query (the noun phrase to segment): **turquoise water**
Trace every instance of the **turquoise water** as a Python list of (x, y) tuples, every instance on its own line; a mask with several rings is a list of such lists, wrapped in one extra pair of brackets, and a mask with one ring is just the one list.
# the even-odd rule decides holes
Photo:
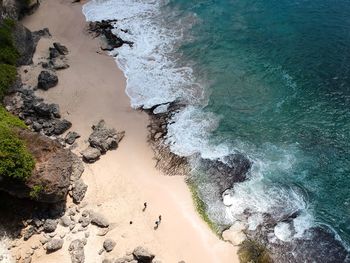
[(169, 5), (182, 11), (195, 13), (199, 20), (192, 29), (193, 40), (183, 45), (181, 49), (184, 58), (191, 62), (198, 79), (205, 79), (208, 84), (209, 102), (205, 110), (216, 114), (221, 117), (219, 126), (211, 136), (211, 143), (228, 143), (234, 145), (240, 143), (249, 154), (265, 160), (282, 158), (280, 149), (285, 149), (294, 159), (293, 169), (281, 169), (272, 165), (263, 174), (266, 185), (286, 187), (293, 185), (303, 189), (311, 212), (316, 222), (329, 225), (336, 230), (343, 240), (350, 242), (350, 88), (350, 2), (342, 0), (294, 1), (288, 0), (244, 0), (198, 1), (172, 0)]

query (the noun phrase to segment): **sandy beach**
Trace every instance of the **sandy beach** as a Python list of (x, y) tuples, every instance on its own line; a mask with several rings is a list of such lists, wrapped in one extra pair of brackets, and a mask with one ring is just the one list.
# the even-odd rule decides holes
[[(85, 18), (81, 11), (83, 3), (72, 4), (70, 0), (44, 0), (37, 11), (23, 20), (24, 25), (33, 31), (48, 27), (53, 37), (40, 39), (34, 58), (35, 65), (44, 57), (48, 57), (48, 47), (54, 42), (59, 42), (67, 46), (69, 50), (68, 58), (70, 67), (57, 72), (59, 79), (58, 85), (48, 91), (37, 91), (37, 95), (49, 102), (60, 104), (62, 116), (73, 123), (71, 130), (79, 133), (81, 137), (78, 141), (78, 148), (74, 150), (77, 154), (88, 145), (86, 140), (91, 132), (91, 126), (101, 119), (105, 120), (108, 126), (126, 133), (117, 150), (109, 152), (94, 164), (85, 165), (85, 171), (82, 178), (89, 187), (84, 201), (88, 204), (85, 209), (93, 209), (108, 217), (112, 227), (108, 234), (104, 237), (96, 235), (98, 230), (92, 226), (85, 250), (86, 263), (101, 262), (105, 258), (116, 258), (141, 245), (153, 252), (160, 261), (168, 263), (175, 263), (183, 260), (188, 263), (238, 262), (235, 247), (219, 239), (201, 219), (195, 210), (189, 189), (184, 181), (184, 177), (176, 176), (166, 176), (156, 169), (152, 150), (147, 141), (149, 119), (146, 113), (132, 109), (125, 91), (126, 81), (122, 73), (117, 67), (114, 59), (100, 50), (99, 41), (87, 33)], [(34, 254), (32, 263), (71, 262), (67, 250), (69, 243), (65, 241), (63, 249), (51, 254), (38, 250)], [(99, 255), (98, 251), (102, 248), (102, 244), (106, 237), (114, 239), (117, 243), (116, 248), (111, 253)], [(24, 83), (34, 86), (41, 67), (35, 66), (27, 74), (22, 74)], [(83, 233), (66, 233), (66, 240), (73, 240)], [(163, 219), (158, 229), (154, 229), (154, 223), (160, 214)], [(142, 211), (144, 201), (148, 204), (147, 210)], [(33, 237), (31, 243), (38, 242), (38, 237)]]

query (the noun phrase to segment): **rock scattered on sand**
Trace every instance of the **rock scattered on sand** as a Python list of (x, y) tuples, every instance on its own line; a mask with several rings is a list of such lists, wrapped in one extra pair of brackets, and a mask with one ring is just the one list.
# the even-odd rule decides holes
[(150, 252), (146, 249), (140, 246), (138, 246), (138, 247), (134, 249), (133, 254), (135, 258), (138, 262), (145, 263), (151, 263), (155, 255)]
[(57, 75), (53, 72), (45, 71), (45, 70), (41, 72), (38, 77), (38, 88), (40, 89), (47, 90), (51, 88), (56, 86), (58, 83), (58, 79)]
[(100, 158), (101, 154), (100, 150), (93, 148), (89, 146), (89, 147), (82, 151), (81, 153), (83, 157), (83, 160), (88, 163), (93, 163), (97, 161)]
[(96, 212), (92, 211), (89, 212), (91, 223), (99, 227), (106, 228), (109, 226), (109, 221), (102, 215)]
[(77, 138), (80, 138), (80, 135), (77, 133), (73, 131), (74, 132), (70, 131), (69, 131), (65, 137), (65, 142), (70, 145), (71, 145), (75, 142)]
[(36, 233), (36, 230), (34, 226), (29, 226), (25, 231), (23, 237), (23, 238), (25, 241), (29, 239), (31, 237)]
[(65, 215), (62, 217), (61, 217), (60, 221), (60, 225), (65, 226), (63, 227), (68, 227), (70, 226), (72, 222), (70, 218), (71, 217), (69, 217)]
[(81, 216), (78, 221), (81, 225), (83, 227), (87, 227), (90, 223), (91, 221), (90, 217), (87, 217)]
[(114, 248), (116, 246), (116, 242), (113, 240), (109, 238), (110, 239), (106, 239), (103, 244), (103, 248), (104, 248), (106, 252), (111, 252)]
[(71, 262), (74, 263), (82, 263), (85, 261), (84, 248), (84, 243), (80, 239), (76, 239), (70, 243), (68, 250), (71, 256)]
[(51, 233), (55, 231), (57, 227), (58, 223), (58, 221), (56, 220), (51, 219), (47, 219), (44, 224), (43, 227), (43, 231), (46, 233)]
[(53, 239), (48, 242), (47, 241), (46, 248), (47, 253), (51, 253), (56, 251), (62, 248), (63, 247), (63, 243), (64, 243), (63, 239)]
[(76, 203), (80, 203), (83, 199), (87, 190), (88, 186), (84, 183), (82, 179), (81, 178), (74, 182), (74, 185), (72, 190), (72, 194), (73, 202)]

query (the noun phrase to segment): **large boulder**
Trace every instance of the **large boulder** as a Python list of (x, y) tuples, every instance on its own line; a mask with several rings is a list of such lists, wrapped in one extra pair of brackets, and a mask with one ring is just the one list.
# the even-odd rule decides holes
[(57, 75), (53, 72), (48, 71), (44, 70), (43, 72), (42, 70), (38, 77), (38, 88), (40, 89), (47, 90), (51, 88), (56, 86), (58, 83), (58, 79)]
[[(65, 201), (69, 188), (71, 175), (76, 173), (81, 174), (80, 166), (76, 164), (79, 160), (78, 157), (68, 150), (63, 148), (59, 143), (39, 134), (25, 130), (19, 130), (18, 133), (19, 137), (25, 140), (28, 149), (32, 154), (36, 162), (34, 170), (31, 176), (25, 181), (21, 181), (5, 178), (0, 175), (0, 190), (4, 191), (18, 198), (32, 198), (31, 193), (35, 187), (40, 186), (40, 191), (36, 192), (36, 200), (40, 202), (49, 203), (55, 203)], [(74, 170), (79, 168), (79, 172)]]
[(121, 141), (125, 134), (125, 132), (118, 132), (114, 129), (107, 128), (104, 120), (100, 120), (97, 125), (92, 126), (93, 132), (89, 137), (89, 140), (90, 146), (95, 148), (101, 151), (101, 153), (105, 153), (107, 151), (112, 149), (116, 149), (118, 147), (118, 143)]
[(135, 248), (133, 252), (133, 254), (136, 260), (141, 263), (151, 263), (155, 255), (148, 251), (147, 249), (140, 246), (136, 248)]
[(82, 263), (85, 261), (84, 248), (84, 243), (82, 240), (78, 239), (77, 239), (73, 241), (72, 241), (68, 248), (71, 258), (71, 262), (74, 263)]
[(19, 23), (16, 23), (16, 24), (12, 33), (14, 41), (14, 43), (20, 55), (18, 60), (17, 61), (17, 65), (28, 65), (32, 63), (32, 59), (36, 48), (36, 44), (34, 40), (31, 32), (25, 27)]

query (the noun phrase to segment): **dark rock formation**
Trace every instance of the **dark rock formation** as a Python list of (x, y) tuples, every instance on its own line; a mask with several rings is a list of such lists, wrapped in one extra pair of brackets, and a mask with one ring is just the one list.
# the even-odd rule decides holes
[(67, 47), (57, 42), (53, 43), (54, 48), (57, 50), (60, 55), (67, 55), (68, 53), (69, 52)]
[(51, 233), (55, 231), (57, 227), (58, 223), (58, 221), (56, 220), (51, 219), (47, 219), (44, 224), (43, 227), (43, 231), (46, 233)]
[(2, 8), (2, 17), (5, 17), (10, 18), (15, 20), (19, 20), (20, 19), (27, 14), (30, 14), (34, 12), (39, 6), (40, 5), (39, 0), (30, 0), (26, 1), (18, 0), (4, 0), (0, 2), (0, 4)]
[(251, 167), (251, 163), (248, 158), (241, 154), (232, 154), (221, 159), (212, 160), (206, 159), (201, 159), (199, 165), (199, 169), (204, 170), (208, 177), (219, 186), (220, 196), (225, 190), (233, 188), (234, 183), (241, 182), (246, 180), (247, 173)]
[(103, 41), (106, 43), (102, 45), (102, 46), (104, 50), (109, 50), (109, 51), (122, 46), (123, 44), (127, 44), (132, 47), (133, 43), (129, 41), (125, 41), (111, 32), (114, 27), (113, 23), (117, 21), (115, 20), (101, 20), (103, 21), (91, 22), (90, 22), (89, 26), (90, 32), (95, 32), (96, 36), (96, 37), (101, 35), (104, 36)]
[(12, 33), (14, 40), (15, 47), (16, 47), (20, 55), (20, 57), (17, 61), (17, 65), (28, 65), (32, 63), (32, 58), (36, 48), (36, 44), (33, 37), (31, 32), (29, 30), (19, 23), (16, 23), (15, 27)]
[(75, 239), (77, 240), (72, 241), (68, 249), (71, 256), (71, 262), (74, 263), (84, 263), (85, 259), (84, 250), (84, 242), (79, 239)]
[(58, 82), (58, 78), (56, 74), (53, 72), (45, 71), (43, 71), (39, 74), (38, 79), (38, 87), (39, 89), (48, 90), (48, 89), (56, 86)]

